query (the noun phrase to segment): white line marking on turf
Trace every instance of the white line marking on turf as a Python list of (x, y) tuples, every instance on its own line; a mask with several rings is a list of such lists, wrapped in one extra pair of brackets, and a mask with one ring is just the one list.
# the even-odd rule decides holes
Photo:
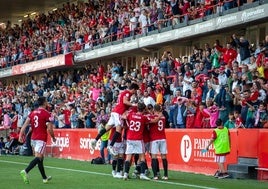
[[(61, 170), (75, 172), (91, 174), (105, 176), (111, 176), (111, 174), (96, 172), (81, 170), (72, 169), (57, 167), (50, 166), (46, 166), (44, 167), (54, 169)], [(160, 183), (182, 186), (194, 188), (207, 189), (218, 189), (216, 188), (215, 188), (203, 186), (188, 184), (174, 182), (168, 181), (158, 181), (150, 180), (152, 181)], [(11, 161), (0, 160), (0, 162), (13, 164), (28, 165), (28, 163), (17, 162)]]

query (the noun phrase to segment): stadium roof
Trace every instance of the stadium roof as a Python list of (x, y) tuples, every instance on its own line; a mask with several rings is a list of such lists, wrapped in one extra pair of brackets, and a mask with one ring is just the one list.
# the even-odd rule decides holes
[[(6, 24), (9, 20), (13, 26), (13, 24), (18, 24), (20, 19), (21, 20), (25, 19), (26, 15), (30, 16), (34, 16), (34, 13), (39, 13), (37, 12), (46, 13), (49, 11), (51, 11), (55, 8), (63, 7), (62, 6), (63, 2), (67, 2), (69, 1), (67, 0), (19, 0), (1, 0), (0, 3), (0, 24)], [(74, 1), (70, 1), (68, 2), (73, 2)]]

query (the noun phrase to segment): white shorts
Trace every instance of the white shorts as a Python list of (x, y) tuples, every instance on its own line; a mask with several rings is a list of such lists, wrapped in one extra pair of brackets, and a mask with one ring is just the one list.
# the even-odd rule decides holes
[[(115, 155), (124, 154), (125, 152), (125, 146), (124, 142), (115, 142), (113, 146), (113, 149), (115, 153)], [(109, 144), (110, 146), (110, 142), (111, 142), (109, 139)]]
[(151, 141), (150, 146), (150, 153), (153, 154), (159, 154), (157, 153), (163, 154), (167, 154), (167, 146), (166, 139), (163, 139), (159, 140)]
[(226, 160), (226, 156), (224, 155), (215, 155), (215, 162), (220, 163), (224, 163)]
[(145, 151), (144, 142), (141, 140), (127, 140), (126, 143), (126, 151), (125, 153), (126, 155), (131, 154), (141, 154), (145, 153)]
[(120, 118), (120, 115), (119, 114), (115, 112), (111, 112), (110, 118), (109, 119), (107, 125), (115, 127), (118, 126), (123, 126), (122, 122)]
[(45, 142), (41, 140), (31, 140), (31, 144), (34, 150), (34, 152), (42, 154), (44, 154), (45, 148), (46, 146), (46, 142)]

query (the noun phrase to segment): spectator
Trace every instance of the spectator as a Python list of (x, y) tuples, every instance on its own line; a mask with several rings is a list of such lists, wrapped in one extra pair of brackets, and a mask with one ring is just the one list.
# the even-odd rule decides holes
[(11, 125), (11, 119), (6, 109), (5, 111), (4, 109), (3, 114), (3, 119), (0, 129), (9, 129)]
[(235, 128), (244, 128), (244, 126), (243, 121), (244, 123), (243, 119), (238, 111), (234, 111), (235, 126)]
[(86, 128), (95, 128), (96, 126), (96, 122), (95, 124), (96, 120), (96, 114), (93, 109), (89, 106), (87, 113), (85, 117), (85, 124)]
[(223, 59), (221, 63), (222, 64), (227, 64), (230, 68), (231, 66), (233, 61), (236, 59), (237, 55), (237, 51), (233, 49), (230, 42), (227, 42), (226, 47), (227, 48), (223, 48), (219, 45), (215, 43), (214, 47), (220, 52), (222, 53)]
[[(108, 153), (105, 157), (104, 150), (104, 149), (108, 147), (108, 141), (110, 132), (106, 132), (101, 138), (101, 140), (100, 153), (104, 163), (110, 162), (110, 156)], [(109, 117), (109, 115), (105, 113), (105, 110), (103, 109), (101, 109), (98, 116), (97, 115), (96, 122), (96, 123), (99, 133), (101, 129), (105, 128), (106, 123), (107, 124)]]
[(71, 110), (71, 114), (70, 118), (71, 126), (72, 129), (79, 128), (79, 124), (78, 119), (79, 114), (77, 113), (75, 108), (73, 107)]
[(146, 34), (148, 31), (148, 26), (149, 24), (147, 20), (148, 20), (148, 14), (146, 10), (147, 9), (142, 9), (141, 11), (141, 15), (139, 17), (138, 22), (139, 20), (139, 25), (141, 28), (141, 34)]
[(186, 117), (186, 128), (192, 128), (194, 127), (194, 123), (196, 111), (196, 108), (194, 104), (194, 101), (190, 100), (189, 99), (186, 103), (186, 108), (183, 114), (184, 117)]
[(191, 72), (189, 71), (188, 70), (185, 74), (185, 75), (182, 82), (183, 86), (183, 95), (188, 98), (190, 98), (192, 89), (192, 85), (193, 79), (191, 76)]
[(228, 78), (228, 77), (225, 71), (225, 67), (223, 66), (221, 66), (219, 70), (218, 80), (219, 82), (220, 89), (219, 93), (216, 98), (216, 102), (220, 108), (226, 108), (226, 91), (225, 87), (227, 86)]
[(186, 107), (184, 103), (186, 99), (182, 98), (179, 98), (177, 103), (175, 105), (171, 105), (169, 109), (174, 111), (173, 118), (170, 119), (174, 120), (171, 122), (175, 125), (170, 126), (173, 128), (185, 128), (186, 126), (186, 117), (184, 113), (186, 109)]
[(228, 118), (230, 118), (224, 123), (224, 127), (229, 128), (227, 129), (231, 129), (235, 128), (235, 124), (234, 113), (233, 112), (229, 112)]
[(261, 128), (267, 128), (268, 116), (266, 108), (265, 110), (266, 105), (264, 103), (260, 103), (258, 110), (256, 112), (254, 127)]
[(65, 118), (64, 109), (65, 108), (61, 107), (59, 112), (57, 116), (58, 124), (58, 128), (61, 128), (59, 129), (64, 128), (65, 128)]
[(0, 137), (0, 155), (5, 153), (5, 145), (4, 138), (2, 137)]
[(238, 41), (238, 39), (234, 33), (232, 36), (232, 37), (236, 44), (239, 49), (240, 58), (241, 60), (241, 64), (249, 64), (250, 62), (250, 45), (248, 41), (247, 41), (242, 35)]
[(228, 10), (233, 8), (234, 6), (235, 1), (233, 0), (223, 0), (224, 5), (223, 3), (224, 10)]
[(206, 108), (206, 104), (202, 102), (203, 103), (200, 103), (198, 107), (196, 109), (196, 113), (194, 122), (193, 127), (196, 128), (209, 128), (209, 116), (210, 118), (209, 114), (205, 113), (204, 110)]
[(180, 23), (180, 17), (179, 17), (181, 13), (180, 12), (179, 5), (177, 0), (170, 0), (171, 11), (173, 19), (172, 20), (172, 25), (178, 25), (176, 24)]
[(207, 107), (205, 110), (204, 108), (204, 112), (210, 116), (210, 126), (211, 128), (215, 128), (216, 126), (216, 121), (219, 117), (219, 107), (215, 104), (212, 103), (214, 102), (210, 99), (211, 100), (207, 101)]

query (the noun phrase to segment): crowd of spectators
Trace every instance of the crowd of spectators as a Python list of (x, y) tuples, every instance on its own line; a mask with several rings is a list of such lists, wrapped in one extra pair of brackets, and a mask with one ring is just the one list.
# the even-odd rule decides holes
[(22, 21), (20, 25), (12, 26), (9, 21), (5, 29), (0, 29), (0, 68), (10, 67), (10, 66), (57, 55), (84, 49), (90, 49), (96, 45), (111, 41), (115, 41), (133, 35), (146, 33), (149, 31), (191, 20), (232, 8), (247, 2), (244, 0), (202, 0), (198, 1), (194, 0), (109, 0), (105, 1), (97, 0), (90, 0), (86, 3), (80, 1), (76, 4), (66, 3), (60, 8), (46, 14), (38, 14), (32, 18), (28, 17), (28, 19)]
[(35, 106), (35, 100), (40, 96), (45, 96), (50, 104), (48, 109), (53, 112), (56, 128), (96, 128), (103, 120), (102, 116), (109, 114), (112, 108), (116, 103), (120, 91), (127, 89), (131, 82), (139, 82), (140, 88), (135, 96), (131, 96), (133, 103), (143, 101), (150, 109), (156, 104), (161, 104), (169, 121), (166, 127), (177, 128), (215, 128), (215, 121), (220, 117), (229, 128), (262, 128), (267, 127), (267, 121), (268, 59), (268, 37), (253, 50), (245, 38), (233, 35), (224, 47), (217, 39), (213, 47), (205, 43), (204, 48), (194, 47), (191, 56), (173, 58), (172, 53), (165, 51), (162, 56), (153, 58), (145, 57), (141, 60), (140, 67), (126, 71), (120, 62), (114, 62), (106, 67), (98, 62), (96, 67), (89, 65), (82, 69), (49, 73), (44, 74), (39, 81), (34, 78), (27, 84), (16, 82), (9, 86), (1, 86), (0, 99), (0, 104), (2, 116), (2, 123), (1, 128), (8, 128), (15, 129), (21, 125), (29, 113)]

